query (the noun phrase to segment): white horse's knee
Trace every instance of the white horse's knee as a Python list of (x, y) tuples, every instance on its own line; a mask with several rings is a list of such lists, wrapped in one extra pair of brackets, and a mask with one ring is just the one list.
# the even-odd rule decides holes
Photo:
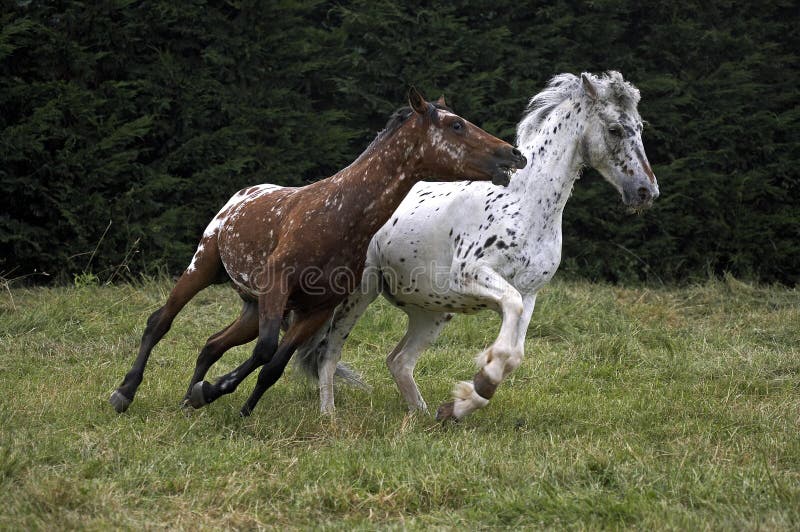
[(516, 368), (521, 363), (522, 355), (521, 349), (515, 346), (498, 343), (489, 348), (486, 357), (487, 362), (482, 367), (485, 375), (495, 384), (499, 384), (508, 370), (509, 364), (513, 365), (512, 370)]
[(483, 366), (482, 371), (493, 384), (499, 384), (503, 377), (505, 364), (505, 360), (498, 356), (494, 356), (487, 364)]
[(514, 291), (511, 293), (507, 293), (503, 300), (502, 306), (504, 315), (503, 319), (512, 318), (517, 319), (524, 313), (524, 304), (521, 296), (518, 292)]

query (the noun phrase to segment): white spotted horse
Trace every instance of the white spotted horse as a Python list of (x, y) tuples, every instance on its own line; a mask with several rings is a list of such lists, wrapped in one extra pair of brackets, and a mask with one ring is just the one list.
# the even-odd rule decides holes
[(500, 312), (503, 321), (496, 340), (475, 358), (479, 368), (472, 380), (456, 384), (453, 400), (442, 405), (436, 414), (439, 419), (461, 418), (488, 404), (502, 380), (521, 363), (526, 334), (538, 291), (554, 276), (561, 259), (563, 210), (581, 170), (586, 166), (594, 168), (620, 193), (624, 203), (636, 211), (650, 206), (660, 191), (644, 151), (641, 135), (643, 124), (637, 109), (640, 93), (616, 71), (601, 76), (561, 74), (553, 78), (543, 91), (533, 97), (517, 129), (517, 144), (529, 161), (527, 168), (516, 172), (505, 190), (476, 182), (424, 183), (415, 186), (394, 215), (376, 234), (370, 243), (362, 287), (346, 299), (335, 314), (327, 335), (320, 335), (300, 348), (296, 361), (319, 380), (321, 411), (330, 412), (334, 407), (332, 380), (344, 341), (361, 314), (380, 292), (408, 315), (407, 333), (387, 358), (387, 364), (401, 394), (411, 409), (428, 409), (412, 376), (416, 362), (422, 351), (435, 340), (453, 313), (471, 313), (487, 308)]
[[(409, 93), (409, 107), (398, 109), (385, 128), (352, 164), (328, 178), (303, 187), (253, 186), (237, 192), (207, 226), (189, 267), (181, 275), (164, 305), (149, 316), (134, 365), (108, 400), (119, 413), (125, 411), (133, 401), (151, 351), (169, 329), (176, 315), (197, 293), (227, 274), (244, 303), (240, 316), (226, 328), (210, 337), (200, 353), (183, 403), (198, 408), (234, 391), (251, 372), (262, 366), (254, 391), (242, 408), (241, 415), (248, 415), (266, 389), (279, 378), (295, 349), (327, 323), (337, 305), (359, 284), (369, 243), (375, 231), (383, 225), (415, 183), (425, 178), (489, 180), (506, 185), (512, 170), (525, 167), (526, 160), (517, 149), (449, 111), (442, 98), (433, 105), (412, 88)], [(258, 338), (250, 358), (213, 384), (203, 381), (208, 370), (228, 349)], [(281, 322), (291, 321), (281, 337)]]

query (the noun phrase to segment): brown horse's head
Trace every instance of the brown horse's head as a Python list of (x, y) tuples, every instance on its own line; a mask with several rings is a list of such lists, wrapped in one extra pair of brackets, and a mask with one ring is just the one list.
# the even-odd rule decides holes
[(511, 172), (526, 167), (527, 161), (521, 152), (506, 142), (491, 135), (475, 125), (455, 114), (447, 108), (443, 97), (434, 104), (427, 102), (417, 90), (412, 87), (409, 92), (409, 105), (418, 118), (413, 121), (420, 140), (420, 162), (418, 168), (421, 175), (439, 180), (489, 180), (498, 185), (508, 185)]

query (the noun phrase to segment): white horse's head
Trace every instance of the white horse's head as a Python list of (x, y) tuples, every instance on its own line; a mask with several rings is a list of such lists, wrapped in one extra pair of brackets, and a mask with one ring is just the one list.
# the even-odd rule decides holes
[(642, 142), (643, 123), (637, 109), (640, 97), (638, 89), (624, 80), (619, 72), (611, 71), (601, 76), (583, 73), (580, 78), (583, 101), (587, 103), (584, 132), (581, 141), (581, 153), (584, 164), (594, 168), (619, 191), (625, 204), (635, 209), (648, 208), (659, 195), (657, 180), (649, 164)]

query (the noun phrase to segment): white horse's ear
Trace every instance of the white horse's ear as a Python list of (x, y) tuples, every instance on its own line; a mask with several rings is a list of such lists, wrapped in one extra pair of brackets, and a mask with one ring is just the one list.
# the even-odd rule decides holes
[(582, 73), (581, 76), (582, 86), (585, 94), (586, 94), (593, 100), (597, 99), (597, 92), (596, 88), (587, 73)]
[(428, 111), (428, 104), (424, 98), (417, 90), (415, 87), (411, 86), (408, 93), (408, 101), (411, 108), (417, 113), (423, 115)]

